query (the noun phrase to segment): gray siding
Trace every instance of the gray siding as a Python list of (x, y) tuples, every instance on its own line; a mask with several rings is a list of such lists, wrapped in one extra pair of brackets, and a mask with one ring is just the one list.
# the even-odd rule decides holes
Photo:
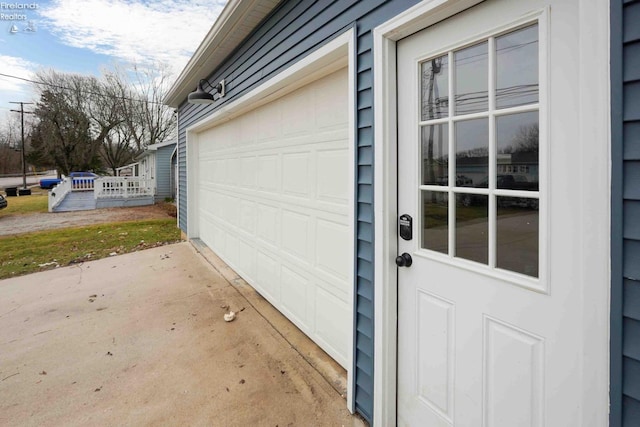
[(158, 148), (156, 152), (156, 166), (155, 170), (156, 180), (156, 193), (155, 200), (160, 201), (171, 197), (171, 171), (172, 167), (171, 162), (171, 156), (176, 145), (169, 145), (167, 146)]
[(640, 1), (612, 0), (611, 6), (612, 34), (611, 38), (612, 110), (612, 284), (611, 301), (611, 414), (610, 425), (614, 427), (640, 426), (640, 24)]
[(373, 356), (374, 322), (373, 246), (374, 242), (373, 219), (373, 59), (372, 47), (373, 43), (371, 29), (414, 4), (418, 0), (371, 0), (356, 2), (352, 0), (290, 0), (284, 2), (269, 16), (261, 24), (225, 62), (218, 70), (214, 70), (208, 78), (213, 83), (225, 77), (227, 84), (227, 94), (224, 99), (206, 107), (183, 103), (179, 109), (180, 125), (179, 134), (180, 226), (182, 230), (187, 231), (186, 214), (187, 199), (186, 180), (185, 129), (210, 113), (224, 103), (230, 102), (246, 93), (257, 85), (263, 83), (352, 26), (356, 31), (356, 111), (357, 170), (356, 195), (356, 243), (357, 253), (354, 261), (356, 266), (356, 319), (354, 327), (356, 332), (355, 383), (355, 402), (357, 411), (370, 421), (373, 413)]

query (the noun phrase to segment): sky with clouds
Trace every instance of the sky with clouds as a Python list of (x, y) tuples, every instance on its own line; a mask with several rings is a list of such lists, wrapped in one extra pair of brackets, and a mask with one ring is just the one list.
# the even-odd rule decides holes
[[(174, 76), (178, 75), (211, 27), (224, 7), (226, 0), (82, 0), (0, 1), (0, 73), (32, 80), (34, 71), (51, 68), (59, 71), (99, 75), (102, 68), (117, 64), (126, 66), (133, 63), (143, 66), (151, 64), (166, 64)], [(11, 108), (16, 108), (9, 101), (34, 102), (34, 96), (30, 84), (20, 80), (0, 75), (0, 121)]]

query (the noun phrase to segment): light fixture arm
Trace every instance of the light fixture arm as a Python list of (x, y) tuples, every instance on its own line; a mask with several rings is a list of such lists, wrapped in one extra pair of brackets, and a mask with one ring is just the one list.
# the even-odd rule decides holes
[(218, 93), (219, 97), (224, 97), (225, 93), (226, 86), (225, 84), (225, 80), (223, 79), (214, 86), (207, 80), (205, 79), (201, 79), (199, 83), (200, 87), (203, 83), (203, 82), (207, 84), (209, 88), (213, 89)]

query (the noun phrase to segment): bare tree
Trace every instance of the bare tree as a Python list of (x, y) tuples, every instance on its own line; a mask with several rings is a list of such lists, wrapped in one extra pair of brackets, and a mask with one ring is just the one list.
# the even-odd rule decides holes
[(513, 147), (514, 151), (525, 152), (537, 152), (539, 149), (539, 127), (538, 123), (533, 123), (535, 124), (524, 125), (520, 127), (516, 135), (513, 140)]
[(105, 70), (101, 78), (83, 75), (62, 73), (51, 70), (37, 72), (37, 77), (40, 100), (37, 105), (36, 114), (39, 121), (34, 133), (34, 151), (29, 159), (39, 164), (54, 164), (65, 175), (74, 170), (100, 170), (103, 164), (115, 174), (117, 168), (133, 162), (149, 145), (163, 142), (175, 137), (176, 116), (171, 109), (161, 103), (170, 79), (165, 67), (142, 69), (135, 67), (129, 71), (117, 67), (112, 70)]
[(107, 135), (116, 127), (122, 123), (122, 113), (116, 98), (109, 91), (109, 87), (93, 76), (63, 73), (50, 70), (37, 72), (37, 87), (40, 92), (40, 100), (37, 104), (35, 113), (39, 121), (34, 131), (33, 140), (34, 151), (30, 157), (31, 161), (41, 164), (53, 164), (63, 173), (67, 174), (75, 170), (97, 170), (101, 168), (99, 151)]
[(113, 175), (116, 176), (118, 168), (134, 162), (139, 152), (131, 142), (131, 138), (127, 132), (125, 126), (119, 126), (107, 135), (102, 145), (100, 153), (106, 166), (110, 168)]
[(123, 114), (123, 124), (136, 150), (141, 153), (149, 145), (165, 142), (175, 137), (176, 118), (173, 110), (162, 103), (163, 99), (170, 82), (169, 74), (166, 66), (157, 65), (152, 68), (142, 68), (135, 66), (128, 72), (121, 67), (104, 74), (107, 84), (120, 100), (120, 108)]
[(20, 134), (20, 125), (19, 120), (11, 115), (7, 114), (6, 119), (0, 126), (0, 174), (6, 174), (17, 173), (21, 171), (21, 158), (20, 151), (21, 147)]

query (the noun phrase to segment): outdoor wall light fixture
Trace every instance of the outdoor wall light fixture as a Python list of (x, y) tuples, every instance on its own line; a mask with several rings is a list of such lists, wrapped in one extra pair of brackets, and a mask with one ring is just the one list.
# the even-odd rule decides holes
[(218, 99), (225, 96), (225, 79), (221, 80), (216, 86), (212, 86), (206, 79), (201, 79), (198, 84), (196, 91), (192, 92), (188, 95), (188, 102), (194, 104), (210, 104), (214, 102), (214, 94), (208, 92), (203, 89), (203, 85), (206, 83), (210, 88), (214, 89), (219, 96)]

